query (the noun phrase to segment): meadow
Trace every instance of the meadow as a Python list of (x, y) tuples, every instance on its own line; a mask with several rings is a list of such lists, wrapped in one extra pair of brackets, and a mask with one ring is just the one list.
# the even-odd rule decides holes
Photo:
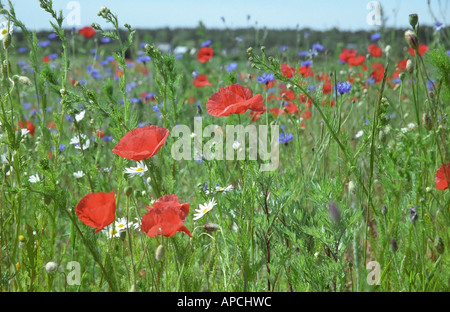
[(162, 51), (152, 37), (120, 20), (120, 13), (104, 8), (97, 14), (111, 26), (107, 30), (96, 24), (66, 30), (62, 13), (54, 10), (51, 1), (40, 0), (42, 10), (46, 11), (54, 31), (44, 34), (31, 31), (16, 16), (13, 5), (0, 4), (1, 111), (0, 150), (1, 157), (0, 224), (0, 289), (4, 292), (447, 292), (449, 288), (450, 159), (448, 142), (450, 87), (450, 32), (437, 24), (422, 35), (420, 16), (408, 15), (412, 27), (402, 30), (400, 39), (387, 31), (368, 33), (353, 47), (342, 41), (312, 42), (304, 31), (295, 45), (265, 46), (264, 33), (250, 30), (251, 39), (229, 31), (226, 49), (201, 27), (179, 53)]

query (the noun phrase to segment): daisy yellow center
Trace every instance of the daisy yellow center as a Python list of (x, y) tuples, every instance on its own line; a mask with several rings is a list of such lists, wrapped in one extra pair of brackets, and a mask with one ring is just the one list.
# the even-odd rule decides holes
[(204, 215), (208, 210), (208, 208), (205, 208), (202, 212)]
[(137, 172), (143, 171), (144, 169), (139, 167), (139, 168), (136, 169)]
[(3, 29), (1, 32), (2, 35), (4, 35), (8, 32), (7, 29)]
[(119, 223), (118, 228), (120, 228), (124, 227), (124, 224), (120, 224)]
[(117, 231), (115, 230), (111, 230), (110, 234), (112, 235), (117, 234)]

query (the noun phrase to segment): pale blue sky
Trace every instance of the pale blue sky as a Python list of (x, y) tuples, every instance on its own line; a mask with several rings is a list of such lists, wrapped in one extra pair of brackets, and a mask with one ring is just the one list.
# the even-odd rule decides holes
[[(97, 14), (101, 7), (105, 6), (118, 15), (121, 24), (128, 23), (134, 28), (185, 27), (196, 27), (200, 20), (209, 28), (234, 28), (252, 26), (282, 29), (286, 28), (307, 27), (317, 30), (324, 30), (336, 27), (340, 29), (353, 31), (362, 29), (371, 31), (377, 29), (377, 25), (370, 25), (367, 21), (367, 17), (372, 11), (366, 7), (370, 1), (362, 0), (343, 0), (337, 1), (323, 0), (186, 0), (79, 0), (80, 8), (80, 26), (86, 26), (95, 21), (104, 27), (104, 22)], [(381, 0), (376, 2), (380, 3), (387, 18), (386, 26), (403, 28), (408, 27), (408, 14), (418, 12), (421, 24), (431, 26), (434, 22), (428, 7), (427, 0)], [(31, 30), (50, 29), (49, 15), (40, 8), (38, 0), (12, 0), (18, 17)], [(434, 14), (438, 20), (448, 25), (450, 17), (450, 0), (431, 0), (431, 6)], [(62, 10), (65, 16), (71, 12), (66, 6), (73, 0), (53, 0), (54, 5), (57, 10)], [(8, 0), (0, 0), (5, 5)], [(222, 22), (222, 16), (226, 23)]]

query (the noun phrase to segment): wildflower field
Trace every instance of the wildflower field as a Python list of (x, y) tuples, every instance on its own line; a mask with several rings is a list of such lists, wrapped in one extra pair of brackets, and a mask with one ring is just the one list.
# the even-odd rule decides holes
[(41, 9), (47, 12), (53, 31), (41, 34), (31, 30), (17, 17), (12, 2), (0, 4), (1, 58), (0, 165), (0, 289), (5, 292), (445, 292), (449, 291), (450, 158), (449, 134), (450, 72), (450, 31), (440, 23), (423, 29), (419, 15), (401, 16), (410, 20), (410, 28), (397, 31), (381, 28), (364, 36), (357, 47), (341, 41), (310, 42), (306, 32), (298, 30), (299, 40), (280, 46), (266, 46), (263, 30), (247, 31), (245, 36), (228, 29), (227, 37), (234, 52), (230, 53), (201, 26), (181, 50), (165, 52), (151, 36), (120, 19), (120, 13), (102, 7), (97, 16), (110, 25), (106, 30), (96, 23), (71, 29), (64, 27), (64, 15), (53, 8), (52, 1), (39, 0)]

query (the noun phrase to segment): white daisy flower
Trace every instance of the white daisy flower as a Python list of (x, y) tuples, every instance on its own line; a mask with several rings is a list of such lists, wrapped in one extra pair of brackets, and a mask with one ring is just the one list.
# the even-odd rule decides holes
[(203, 204), (200, 204), (198, 209), (195, 209), (194, 217), (193, 220), (197, 220), (201, 218), (202, 217), (214, 207), (217, 203), (216, 203), (214, 198), (209, 201), (209, 202), (202, 205)]
[(27, 129), (21, 129), (21, 136), (24, 137), (29, 133), (31, 132)]
[(357, 134), (353, 137), (356, 139), (362, 137), (363, 133), (364, 134), (363, 130), (358, 131)]
[(75, 119), (78, 123), (79, 122), (84, 118), (85, 114), (86, 111), (84, 110), (82, 111), (78, 114), (75, 115)]
[[(216, 189), (215, 191), (219, 193), (227, 192), (233, 190), (233, 186), (231, 185), (230, 185), (226, 187), (222, 187), (218, 184), (216, 185)], [(206, 189), (205, 192), (207, 194), (212, 194), (213, 192), (208, 189)]]
[(127, 221), (125, 217), (121, 217), (123, 218), (119, 218), (114, 222), (106, 227), (102, 230), (106, 235), (108, 238), (119, 237), (120, 237), (121, 232), (125, 231), (129, 227), (133, 226), (133, 222), (128, 222), (127, 224)]
[(124, 173), (129, 174), (130, 177), (134, 177), (136, 175), (143, 176), (146, 171), (148, 171), (148, 170), (147, 166), (142, 162), (144, 161), (140, 161), (138, 162), (137, 163), (137, 167), (130, 167), (125, 169)]
[(34, 175), (33, 175), (29, 177), (28, 181), (31, 183), (35, 183), (40, 182), (40, 178), (39, 178), (38, 174)]
[(0, 40), (4, 40), (3, 39), (8, 32), (11, 36), (13, 32), (13, 27), (14, 27), (13, 23), (8, 23), (8, 21), (1, 21), (0, 24)]
[[(82, 147), (84, 151), (85, 150), (90, 147), (90, 141), (85, 134), (80, 134), (81, 138), (83, 142), (83, 143)], [(77, 135), (71, 139), (70, 144), (75, 145), (73, 146), (77, 149), (81, 149), (80, 143), (78, 135)]]
[(75, 178), (79, 179), (83, 177), (85, 175), (83, 171), (79, 170), (81, 171), (74, 172), (73, 175)]

